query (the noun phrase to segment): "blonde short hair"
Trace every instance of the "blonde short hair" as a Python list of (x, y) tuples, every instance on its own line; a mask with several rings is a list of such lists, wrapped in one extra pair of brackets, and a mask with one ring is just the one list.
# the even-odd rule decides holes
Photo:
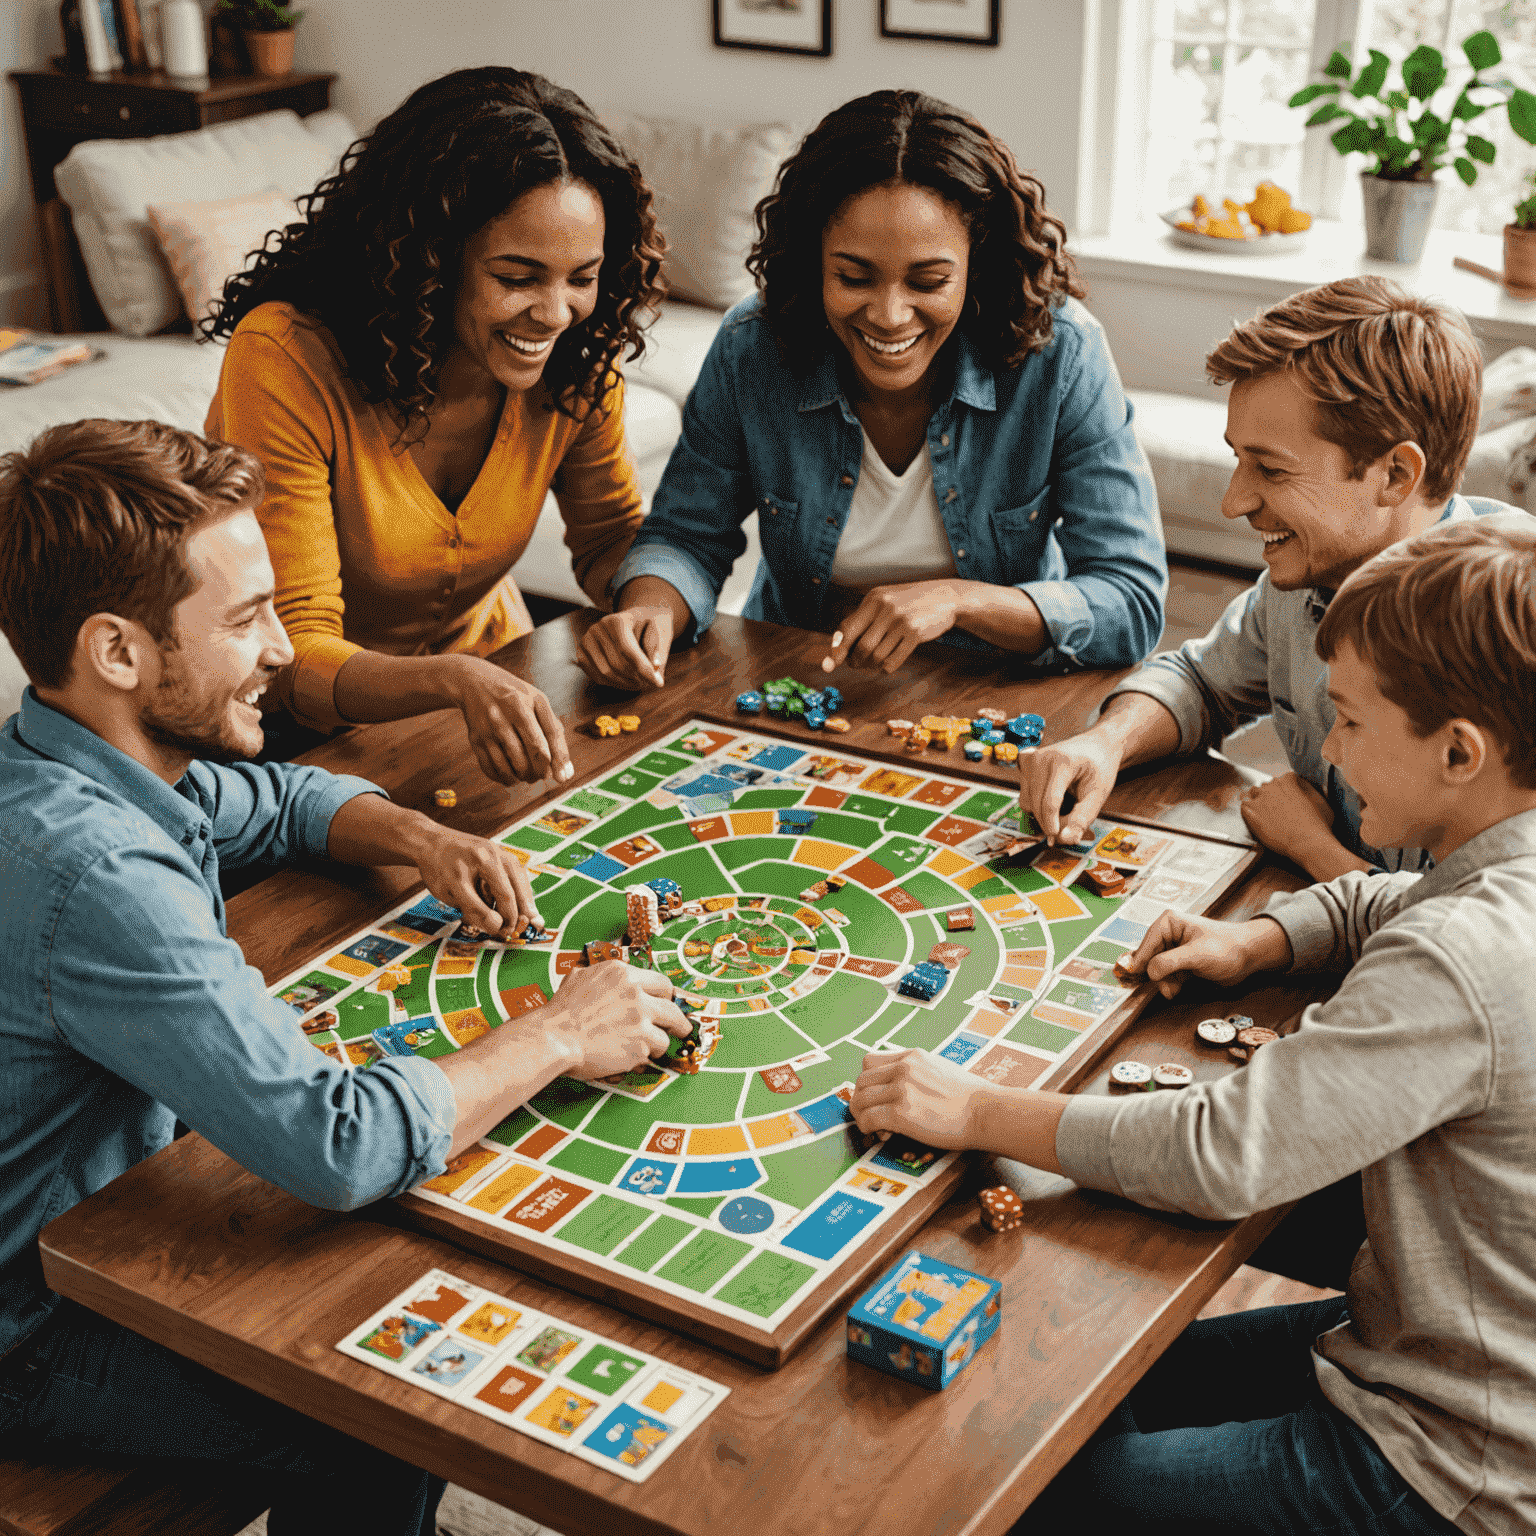
[(1328, 662), (1347, 641), (1374, 671), (1380, 692), (1405, 712), (1415, 733), (1425, 737), (1453, 718), (1468, 719), (1497, 739), (1514, 784), (1536, 790), (1536, 518), (1504, 515), (1441, 524), (1374, 557), (1347, 578), (1328, 607), (1316, 637), (1317, 653)]
[(1420, 494), (1432, 506), (1446, 501), (1458, 485), (1476, 434), (1481, 402), (1482, 359), (1465, 316), (1451, 307), (1413, 295), (1394, 282), (1374, 275), (1342, 280), (1296, 294), (1238, 326), (1206, 357), (1206, 371), (1215, 384), (1229, 384), (1287, 372), (1315, 403), (1319, 435), (1347, 453), (1353, 479), (1400, 442), (1414, 441), (1424, 452), (1428, 463)]

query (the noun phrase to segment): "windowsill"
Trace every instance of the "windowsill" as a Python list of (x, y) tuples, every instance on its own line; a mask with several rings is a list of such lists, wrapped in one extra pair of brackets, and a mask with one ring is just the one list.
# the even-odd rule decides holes
[(1413, 291), (1438, 297), (1456, 306), (1473, 320), (1482, 336), (1529, 344), (1536, 341), (1536, 300), (1513, 300), (1498, 284), (1452, 265), (1458, 254), (1498, 271), (1503, 265), (1501, 236), (1432, 230), (1419, 263), (1411, 265), (1365, 258), (1363, 231), (1358, 225), (1320, 220), (1315, 223), (1302, 250), (1278, 255), (1213, 253), (1175, 245), (1163, 224), (1131, 226), (1106, 236), (1079, 238), (1069, 244), (1085, 280), (1106, 279), (1245, 296), (1256, 305), (1272, 302), (1303, 289), (1353, 275), (1374, 274), (1396, 280)]

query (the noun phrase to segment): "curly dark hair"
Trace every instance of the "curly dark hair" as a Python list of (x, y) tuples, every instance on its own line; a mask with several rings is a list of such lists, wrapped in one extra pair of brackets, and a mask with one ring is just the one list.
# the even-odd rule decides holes
[(912, 90), (881, 90), (850, 101), (826, 116), (780, 168), (773, 191), (755, 207), (758, 235), (748, 259), (781, 357), (795, 372), (808, 372), (825, 353), (831, 337), (822, 299), (822, 232), (849, 198), (879, 184), (902, 183), (928, 188), (960, 210), (971, 238), (966, 313), (962, 323), (988, 368), (1010, 369), (1051, 342), (1054, 310), (1067, 297), (1085, 294), (1065, 245), (1065, 224), (1048, 210), (1043, 186), (1033, 174), (1020, 170), (1010, 150), (969, 115), (931, 96)]
[(305, 219), (287, 226), (247, 269), (226, 282), (221, 301), (202, 327), (207, 338), (226, 337), (260, 303), (285, 300), (329, 328), (364, 399), (393, 406), (409, 430), (424, 425), (445, 353), (454, 336), (454, 301), (463, 249), (472, 236), (529, 190), (568, 178), (590, 185), (602, 201), (606, 225), (598, 301), (589, 317), (560, 336), (543, 374), (555, 407), (573, 417), (597, 408), (610, 386), (620, 353), (637, 358), (643, 351), (642, 323), (665, 289), (660, 276), (665, 243), (654, 222), (651, 192), (636, 164), (578, 96), (535, 74), (500, 66), (455, 71), (423, 85), (371, 132), (351, 145), (335, 173), (299, 202)]

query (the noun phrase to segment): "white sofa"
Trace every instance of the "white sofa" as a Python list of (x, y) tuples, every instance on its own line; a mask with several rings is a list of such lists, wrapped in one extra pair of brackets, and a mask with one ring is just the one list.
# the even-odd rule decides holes
[[(90, 337), (106, 356), (46, 382), (0, 396), (0, 453), (22, 447), (45, 426), (84, 417), (153, 418), (200, 431), (217, 379), (223, 349), (184, 336), (142, 334), (175, 312), (173, 280), (146, 221), (144, 208), (158, 199), (211, 200), (277, 187), (291, 195), (315, 184), (354, 134), (341, 114), (328, 111), (302, 122), (286, 111), (187, 134), (79, 145), (57, 172), (103, 304), (118, 330)], [(725, 309), (751, 290), (742, 262), (753, 237), (752, 210), (800, 134), (789, 124), (718, 128), (671, 119), (608, 113), (606, 119), (640, 162), (656, 193), (658, 218), (669, 241), (668, 271), (673, 297), (661, 305), (643, 358), (628, 366), (627, 431), (646, 495), (655, 491), (680, 428), (680, 411)], [(1218, 514), (1233, 459), (1223, 440), (1225, 413), (1221, 399), (1132, 391), (1137, 431), (1156, 478), (1169, 550), (1258, 569), (1260, 542), (1243, 523), (1226, 524)], [(1490, 366), (1484, 405), (1484, 426), (1463, 489), (1536, 505), (1536, 354), (1520, 348)], [(563, 541), (563, 525), (551, 496), (514, 574), (525, 592), (583, 604)], [(747, 520), (748, 546), (721, 595), (721, 612), (740, 613), (760, 554), (754, 517)], [(14, 710), (25, 678), (0, 637), (0, 719)]]

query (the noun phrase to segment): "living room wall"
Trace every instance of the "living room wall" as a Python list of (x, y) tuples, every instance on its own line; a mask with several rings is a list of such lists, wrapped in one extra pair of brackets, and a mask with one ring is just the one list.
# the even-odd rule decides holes
[(1083, 97), (1084, 11), (1094, 0), (1003, 0), (1002, 42), (997, 48), (879, 38), (877, 0), (834, 0), (834, 54), (826, 59), (717, 48), (711, 42), (710, 0), (437, 0), (311, 0), (297, 43), (300, 64), (341, 74), (338, 104), (361, 124), (376, 122), (421, 82), (450, 69), (478, 63), (503, 63), (538, 71), (575, 90), (597, 106), (723, 123), (782, 120), (807, 127), (842, 101), (875, 88), (914, 85), (969, 109), (1009, 143), (1024, 164), (1038, 171), (1058, 212), (1075, 223), (1078, 195), (1078, 128)]

